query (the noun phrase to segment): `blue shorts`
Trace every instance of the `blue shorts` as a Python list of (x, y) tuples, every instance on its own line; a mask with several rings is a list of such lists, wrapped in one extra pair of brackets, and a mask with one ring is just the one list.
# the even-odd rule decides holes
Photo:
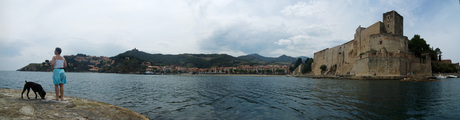
[(66, 77), (64, 69), (54, 69), (53, 72), (54, 72), (53, 75), (53, 82), (55, 85), (62, 84), (66, 84)]

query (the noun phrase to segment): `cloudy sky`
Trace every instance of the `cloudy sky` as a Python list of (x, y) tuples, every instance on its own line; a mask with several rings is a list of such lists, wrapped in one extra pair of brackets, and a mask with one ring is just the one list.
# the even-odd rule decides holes
[(54, 47), (62, 47), (64, 55), (73, 55), (79, 53), (97, 56), (114, 56), (125, 51), (135, 48), (150, 53), (177, 54), (186, 53), (225, 53), (235, 56), (256, 53), (266, 56), (275, 57), (285, 54), (291, 56), (305, 56), (312, 57), (314, 52), (341, 44), (353, 39), (355, 29), (360, 25), (366, 27), (382, 19), (382, 14), (388, 11), (395, 10), (404, 17), (404, 34), (410, 38), (419, 33), (432, 47), (439, 47), (443, 52), (443, 58), (452, 59), (454, 63), (460, 61), (460, 0), (408, 0), (404, 1), (396, 0), (268, 0), (128, 0), (0, 0), (0, 70), (16, 70), (30, 63), (40, 63), (47, 59), (52, 59)]

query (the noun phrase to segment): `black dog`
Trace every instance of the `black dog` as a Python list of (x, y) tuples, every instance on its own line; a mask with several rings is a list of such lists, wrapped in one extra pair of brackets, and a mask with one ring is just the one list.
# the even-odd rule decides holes
[(24, 88), (21, 94), (21, 98), (23, 98), (23, 94), (27, 88), (27, 98), (30, 99), (29, 96), (29, 92), (31, 87), (32, 89), (36, 96), (35, 95), (35, 99), (37, 99), (37, 91), (43, 100), (44, 99), (45, 99), (46, 92), (44, 90), (41, 85), (33, 82), (29, 82), (25, 81), (27, 83), (24, 86)]

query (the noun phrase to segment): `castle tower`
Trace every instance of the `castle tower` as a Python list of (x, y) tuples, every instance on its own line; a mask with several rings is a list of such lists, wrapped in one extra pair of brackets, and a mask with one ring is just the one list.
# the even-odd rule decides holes
[(398, 35), (403, 35), (403, 17), (395, 11), (393, 10), (388, 12), (387, 12), (383, 14), (383, 21), (385, 28), (386, 33)]

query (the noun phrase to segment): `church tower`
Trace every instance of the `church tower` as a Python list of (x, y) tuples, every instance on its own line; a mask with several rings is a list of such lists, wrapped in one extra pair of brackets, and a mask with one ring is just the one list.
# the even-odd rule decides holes
[(383, 21), (385, 28), (386, 33), (392, 34), (399, 35), (403, 36), (403, 17), (395, 11), (393, 10), (388, 12), (387, 12), (383, 14)]

